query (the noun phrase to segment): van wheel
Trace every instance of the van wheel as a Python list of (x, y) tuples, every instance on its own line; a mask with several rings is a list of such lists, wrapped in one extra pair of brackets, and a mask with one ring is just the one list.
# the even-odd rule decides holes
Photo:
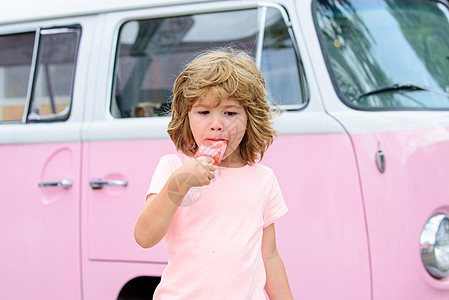
[(156, 277), (142, 276), (143, 277), (138, 277), (131, 280), (124, 285), (119, 294), (117, 300), (143, 300), (143, 299), (147, 300), (152, 299), (153, 293), (160, 281), (160, 277)]

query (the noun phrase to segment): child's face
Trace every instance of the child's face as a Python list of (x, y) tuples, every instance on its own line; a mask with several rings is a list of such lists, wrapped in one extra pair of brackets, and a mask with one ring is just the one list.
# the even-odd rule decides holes
[(217, 99), (212, 92), (208, 92), (202, 97), (195, 101), (190, 112), (188, 114), (190, 127), (196, 144), (200, 145), (204, 139), (226, 139), (228, 142), (228, 146), (222, 160), (229, 158), (228, 161), (233, 160), (241, 160), (240, 152), (234, 150), (239, 150), (240, 143), (243, 138), (246, 131), (247, 121), (247, 115), (245, 110), (238, 100), (232, 98), (224, 99)]

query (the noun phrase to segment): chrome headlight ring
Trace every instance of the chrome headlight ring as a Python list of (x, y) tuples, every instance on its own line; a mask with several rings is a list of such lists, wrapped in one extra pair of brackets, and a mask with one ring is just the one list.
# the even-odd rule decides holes
[(449, 275), (449, 216), (445, 214), (437, 214), (430, 218), (425, 225), (420, 236), (420, 243), (421, 257), (426, 270), (434, 277), (439, 279)]

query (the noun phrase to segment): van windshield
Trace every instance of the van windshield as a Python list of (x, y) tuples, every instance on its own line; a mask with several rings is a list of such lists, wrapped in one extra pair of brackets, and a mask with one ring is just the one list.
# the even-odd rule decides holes
[(366, 109), (449, 109), (449, 8), (439, 1), (419, 0), (317, 0), (314, 5), (315, 16), (322, 45), (335, 87), (342, 100), (351, 107)]

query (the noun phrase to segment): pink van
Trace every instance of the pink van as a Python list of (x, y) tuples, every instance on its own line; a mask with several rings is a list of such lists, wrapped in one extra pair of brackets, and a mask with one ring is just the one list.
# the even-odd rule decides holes
[(160, 157), (175, 150), (166, 132), (172, 84), (182, 65), (204, 48), (229, 45), (245, 49), (254, 56), (266, 80), (270, 100), (282, 110), (274, 123), (279, 135), (262, 162), (275, 170), (290, 212), (277, 222), (277, 240), (295, 298), (311, 300), (428, 300), (449, 299), (449, 10), (447, 1), (419, 0), (295, 0), (240, 1), (81, 0), (77, 1), (10, 1), (1, 5), (0, 13), (0, 299), (150, 299), (167, 261), (163, 243), (145, 251), (133, 239), (134, 223), (141, 209), (151, 176)]

